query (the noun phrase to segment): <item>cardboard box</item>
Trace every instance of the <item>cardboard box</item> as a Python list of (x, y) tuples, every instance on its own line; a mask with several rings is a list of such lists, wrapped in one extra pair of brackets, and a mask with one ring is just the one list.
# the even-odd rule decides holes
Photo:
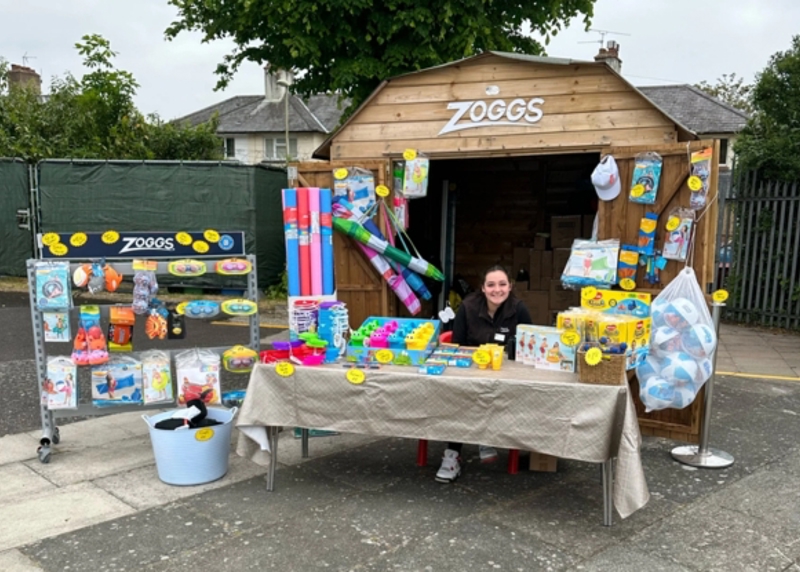
[(564, 269), (566, 266), (571, 254), (571, 248), (558, 248), (553, 251), (553, 273), (552, 277), (560, 279)]
[(547, 238), (544, 236), (538, 236), (538, 235), (534, 237), (534, 242), (533, 246), (534, 250), (538, 250), (540, 251), (547, 250)]
[(573, 306), (580, 306), (581, 302), (580, 292), (576, 290), (567, 290), (562, 287), (560, 279), (552, 279), (550, 283), (549, 304), (549, 309), (556, 311), (561, 311)]
[(515, 280), (522, 267), (530, 275), (531, 270), (530, 265), (530, 253), (533, 251), (529, 248), (513, 248), (512, 268), (510, 269), (512, 274), (511, 278)]
[(552, 249), (571, 247), (574, 239), (580, 237), (582, 230), (582, 219), (581, 215), (570, 215), (568, 216), (555, 216), (551, 217), (551, 235), (550, 240)]
[(542, 276), (542, 251), (530, 250), (529, 255), (529, 262), (528, 264), (530, 281), (531, 286), (528, 288), (534, 290), (539, 288), (539, 281)]
[[(540, 251), (540, 277), (548, 279), (552, 277), (553, 271), (553, 251)], [(548, 287), (542, 289), (549, 289), (549, 285)]]
[(529, 471), (546, 472), (557, 472), (557, 457), (535, 452), (530, 453)]
[[(513, 289), (515, 293), (519, 294), (520, 292), (524, 292), (530, 290), (530, 285), (529, 281), (514, 281)], [(537, 283), (538, 285), (538, 280)]]
[(591, 239), (595, 216), (595, 213), (590, 215), (582, 215), (582, 225), (581, 238)]
[[(551, 317), (551, 312), (547, 306), (542, 307), (529, 308), (532, 324), (540, 326), (549, 326), (553, 324)], [(549, 292), (548, 297), (549, 299)]]

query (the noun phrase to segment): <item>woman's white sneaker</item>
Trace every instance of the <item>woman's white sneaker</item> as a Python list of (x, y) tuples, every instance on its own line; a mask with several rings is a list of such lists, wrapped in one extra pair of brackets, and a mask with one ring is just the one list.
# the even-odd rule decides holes
[(493, 447), (481, 445), (479, 447), (479, 457), (481, 463), (493, 463), (497, 461), (498, 457), (497, 450)]
[(459, 452), (451, 449), (446, 449), (443, 456), (442, 463), (436, 474), (435, 479), (437, 482), (446, 483), (452, 483), (461, 475), (460, 457)]

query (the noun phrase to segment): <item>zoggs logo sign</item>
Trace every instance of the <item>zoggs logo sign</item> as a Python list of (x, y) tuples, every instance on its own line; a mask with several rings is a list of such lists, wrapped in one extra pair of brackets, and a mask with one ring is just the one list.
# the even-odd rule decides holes
[(123, 254), (129, 252), (148, 250), (174, 251), (174, 238), (156, 237), (121, 237), (124, 244), (123, 248), (119, 250), (119, 254)]
[(543, 113), (539, 106), (545, 102), (543, 98), (536, 97), (528, 100), (517, 98), (508, 103), (503, 100), (495, 100), (488, 104), (483, 100), (451, 102), (447, 107), (456, 111), (448, 122), (437, 135), (441, 135), (457, 131), (482, 127), (495, 126), (524, 126), (523, 120), (529, 124), (533, 124), (541, 120)]

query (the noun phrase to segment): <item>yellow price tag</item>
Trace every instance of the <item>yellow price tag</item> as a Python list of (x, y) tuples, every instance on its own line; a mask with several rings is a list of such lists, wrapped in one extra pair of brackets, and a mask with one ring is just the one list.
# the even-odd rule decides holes
[(49, 247), (60, 242), (60, 238), (59, 234), (50, 232), (52, 233), (47, 233), (43, 235), (42, 240), (42, 244)]
[(204, 231), (203, 235), (206, 241), (210, 243), (217, 243), (220, 238), (220, 234), (216, 231), (212, 229), (209, 229)]
[(359, 369), (354, 368), (350, 369), (346, 372), (346, 378), (350, 383), (358, 385), (365, 381), (365, 375), (363, 371)]
[(414, 149), (406, 149), (403, 153), (403, 157), (406, 161), (410, 161), (416, 159), (417, 155), (417, 151)]
[(688, 185), (691, 191), (699, 191), (703, 188), (703, 183), (701, 178), (695, 175), (689, 177), (688, 181)]
[(624, 278), (618, 283), (623, 290), (630, 291), (634, 290), (636, 287), (636, 283), (633, 279), (629, 278)]
[(490, 353), (484, 350), (476, 350), (472, 355), (472, 361), (478, 365), (488, 365), (491, 361), (491, 357)]
[(202, 428), (197, 431), (195, 435), (195, 439), (199, 441), (207, 441), (211, 439), (214, 435), (214, 429), (207, 427), (206, 428)]
[(184, 302), (179, 303), (176, 308), (176, 313), (180, 315), (184, 315), (185, 313), (185, 309), (189, 302), (188, 301), (184, 301)]
[(334, 171), (334, 176), (337, 180), (341, 180), (345, 179), (348, 175), (349, 174), (348, 169), (344, 168), (339, 168)]
[(588, 286), (581, 289), (581, 295), (582, 299), (587, 300), (591, 300), (595, 298), (597, 294), (597, 289), (592, 286)]
[(714, 302), (721, 303), (725, 302), (728, 299), (729, 295), (728, 291), (724, 289), (719, 289), (712, 294), (712, 298)]
[(196, 240), (192, 245), (192, 249), (201, 254), (207, 253), (210, 247), (206, 241)]
[(191, 235), (185, 232), (178, 232), (175, 236), (178, 243), (184, 246), (187, 246), (191, 244), (193, 239), (192, 239)]
[(120, 234), (116, 231), (110, 230), (105, 232), (101, 235), (101, 239), (104, 243), (109, 245), (114, 244), (120, 239)]
[(562, 343), (567, 346), (573, 346), (577, 345), (580, 341), (580, 336), (577, 332), (573, 331), (567, 331), (562, 334), (560, 338)]
[(387, 186), (383, 185), (378, 185), (375, 189), (376, 194), (380, 197), (385, 197), (389, 196), (390, 192), (390, 191)]
[(380, 363), (385, 364), (391, 363), (394, 358), (393, 351), (386, 349), (382, 349), (377, 351), (375, 355), (375, 359)]
[(50, 252), (55, 256), (62, 256), (66, 255), (68, 251), (68, 247), (62, 243), (56, 243), (49, 247)]
[(289, 362), (279, 362), (276, 366), (275, 370), (277, 374), (283, 377), (288, 377), (294, 374), (294, 366)]
[(72, 246), (77, 248), (84, 245), (87, 242), (88, 238), (86, 234), (82, 232), (78, 232), (73, 234), (70, 238), (70, 243)]
[(672, 231), (676, 230), (679, 226), (680, 225), (680, 221), (679, 217), (674, 216), (670, 216), (672, 217), (669, 217), (666, 224), (666, 228), (668, 231)]
[(602, 351), (598, 348), (595, 347), (588, 350), (585, 355), (585, 362), (591, 366), (595, 366), (599, 364), (602, 360)]
[(643, 184), (638, 184), (634, 186), (633, 186), (630, 192), (630, 195), (635, 198), (641, 197), (644, 193), (645, 192), (645, 188)]

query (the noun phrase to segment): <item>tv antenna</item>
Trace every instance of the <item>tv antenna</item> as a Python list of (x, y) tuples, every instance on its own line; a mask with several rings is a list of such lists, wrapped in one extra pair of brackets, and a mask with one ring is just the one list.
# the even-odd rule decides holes
[(631, 36), (631, 34), (612, 31), (607, 30), (593, 29), (588, 29), (587, 32), (594, 32), (600, 34), (600, 40), (584, 41), (577, 42), (582, 44), (593, 43), (599, 43), (603, 48), (605, 45), (605, 36), (611, 34), (609, 35), (627, 36)]
[(38, 59), (34, 56), (28, 56), (27, 52), (25, 52), (25, 53), (22, 57), (22, 59), (23, 65), (27, 67), (28, 63), (29, 60), (34, 59)]

